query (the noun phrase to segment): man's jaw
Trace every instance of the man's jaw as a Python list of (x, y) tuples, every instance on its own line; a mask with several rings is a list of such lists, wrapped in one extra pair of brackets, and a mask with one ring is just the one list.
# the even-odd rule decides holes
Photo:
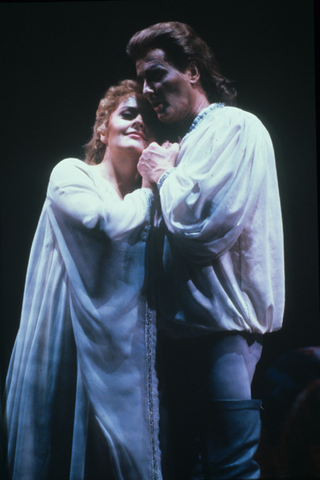
[(159, 114), (163, 113), (164, 109), (165, 109), (164, 102), (162, 101), (152, 101), (150, 102), (152, 107), (157, 114)]
[(148, 99), (152, 107), (157, 114), (162, 112), (164, 108), (164, 102), (163, 100), (158, 98), (156, 95), (153, 94), (149, 96)]

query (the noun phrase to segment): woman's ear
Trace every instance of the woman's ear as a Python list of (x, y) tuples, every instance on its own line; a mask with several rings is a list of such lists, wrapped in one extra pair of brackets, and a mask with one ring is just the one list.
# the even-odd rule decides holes
[(100, 134), (100, 141), (105, 144), (107, 145), (107, 136), (105, 135)]
[(108, 136), (108, 132), (105, 124), (102, 124), (97, 130), (97, 131), (100, 136), (100, 141), (105, 144), (107, 145)]
[(200, 79), (200, 75), (199, 71), (198, 66), (195, 62), (191, 62), (188, 67), (188, 71), (190, 80), (190, 82), (192, 85), (196, 85)]

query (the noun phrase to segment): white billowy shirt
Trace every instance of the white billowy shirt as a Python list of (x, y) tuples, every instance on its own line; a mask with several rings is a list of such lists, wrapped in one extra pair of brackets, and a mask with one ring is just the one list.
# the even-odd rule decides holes
[(61, 161), (52, 172), (43, 209), (33, 243), (28, 267), (20, 326), (10, 364), (6, 385), (7, 401), (6, 420), (8, 432), (8, 457), (10, 476), (13, 480), (41, 480), (65, 478), (80, 480), (105, 471), (105, 478), (145, 480), (161, 479), (159, 464), (157, 381), (154, 368), (155, 326), (143, 293), (145, 278), (145, 253), (151, 214), (152, 192), (147, 189), (139, 189), (121, 199), (110, 184), (102, 178), (95, 167), (73, 158)]
[(158, 256), (156, 273), (157, 281), (157, 305), (161, 327), (168, 329), (172, 335), (188, 336), (221, 331), (241, 331), (263, 333), (279, 329), (282, 324), (284, 308), (284, 263), (282, 219), (273, 146), (267, 130), (254, 115), (234, 107), (227, 107), (222, 104), (211, 104), (196, 117), (189, 131), (183, 139), (175, 167), (164, 174), (158, 182), (163, 219), (159, 223), (157, 248)]

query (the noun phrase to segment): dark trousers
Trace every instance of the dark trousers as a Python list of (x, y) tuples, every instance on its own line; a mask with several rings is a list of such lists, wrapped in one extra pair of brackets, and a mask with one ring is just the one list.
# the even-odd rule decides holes
[(201, 445), (204, 441), (203, 432), (206, 430), (210, 415), (214, 415), (208, 406), (216, 401), (233, 400), (251, 400), (251, 384), (257, 362), (260, 358), (262, 349), (262, 335), (234, 332), (224, 332), (188, 339), (170, 339), (160, 332), (158, 336), (158, 354), (157, 358), (160, 395), (160, 442), (163, 455), (163, 472), (165, 480), (170, 479), (182, 480), (201, 478)]

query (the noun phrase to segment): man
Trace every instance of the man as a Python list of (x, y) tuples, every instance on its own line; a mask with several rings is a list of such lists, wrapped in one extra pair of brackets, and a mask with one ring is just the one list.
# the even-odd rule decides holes
[(156, 302), (159, 330), (160, 387), (162, 367), (166, 384), (167, 405), (170, 424), (172, 445), (163, 443), (163, 451), (173, 448), (176, 479), (259, 478), (259, 468), (253, 458), (260, 438), (260, 401), (251, 398), (251, 384), (256, 365), (261, 355), (263, 334), (281, 328), (284, 306), (284, 269), (282, 221), (273, 147), (267, 131), (256, 117), (233, 106), (236, 94), (230, 83), (221, 73), (211, 50), (189, 26), (175, 21), (155, 25), (135, 34), (128, 44), (127, 51), (136, 63), (137, 76), (160, 121), (169, 127), (173, 138), (179, 139), (180, 145), (162, 146), (153, 143), (142, 154), (138, 167), (141, 176), (158, 185), (162, 215), (156, 231)]

